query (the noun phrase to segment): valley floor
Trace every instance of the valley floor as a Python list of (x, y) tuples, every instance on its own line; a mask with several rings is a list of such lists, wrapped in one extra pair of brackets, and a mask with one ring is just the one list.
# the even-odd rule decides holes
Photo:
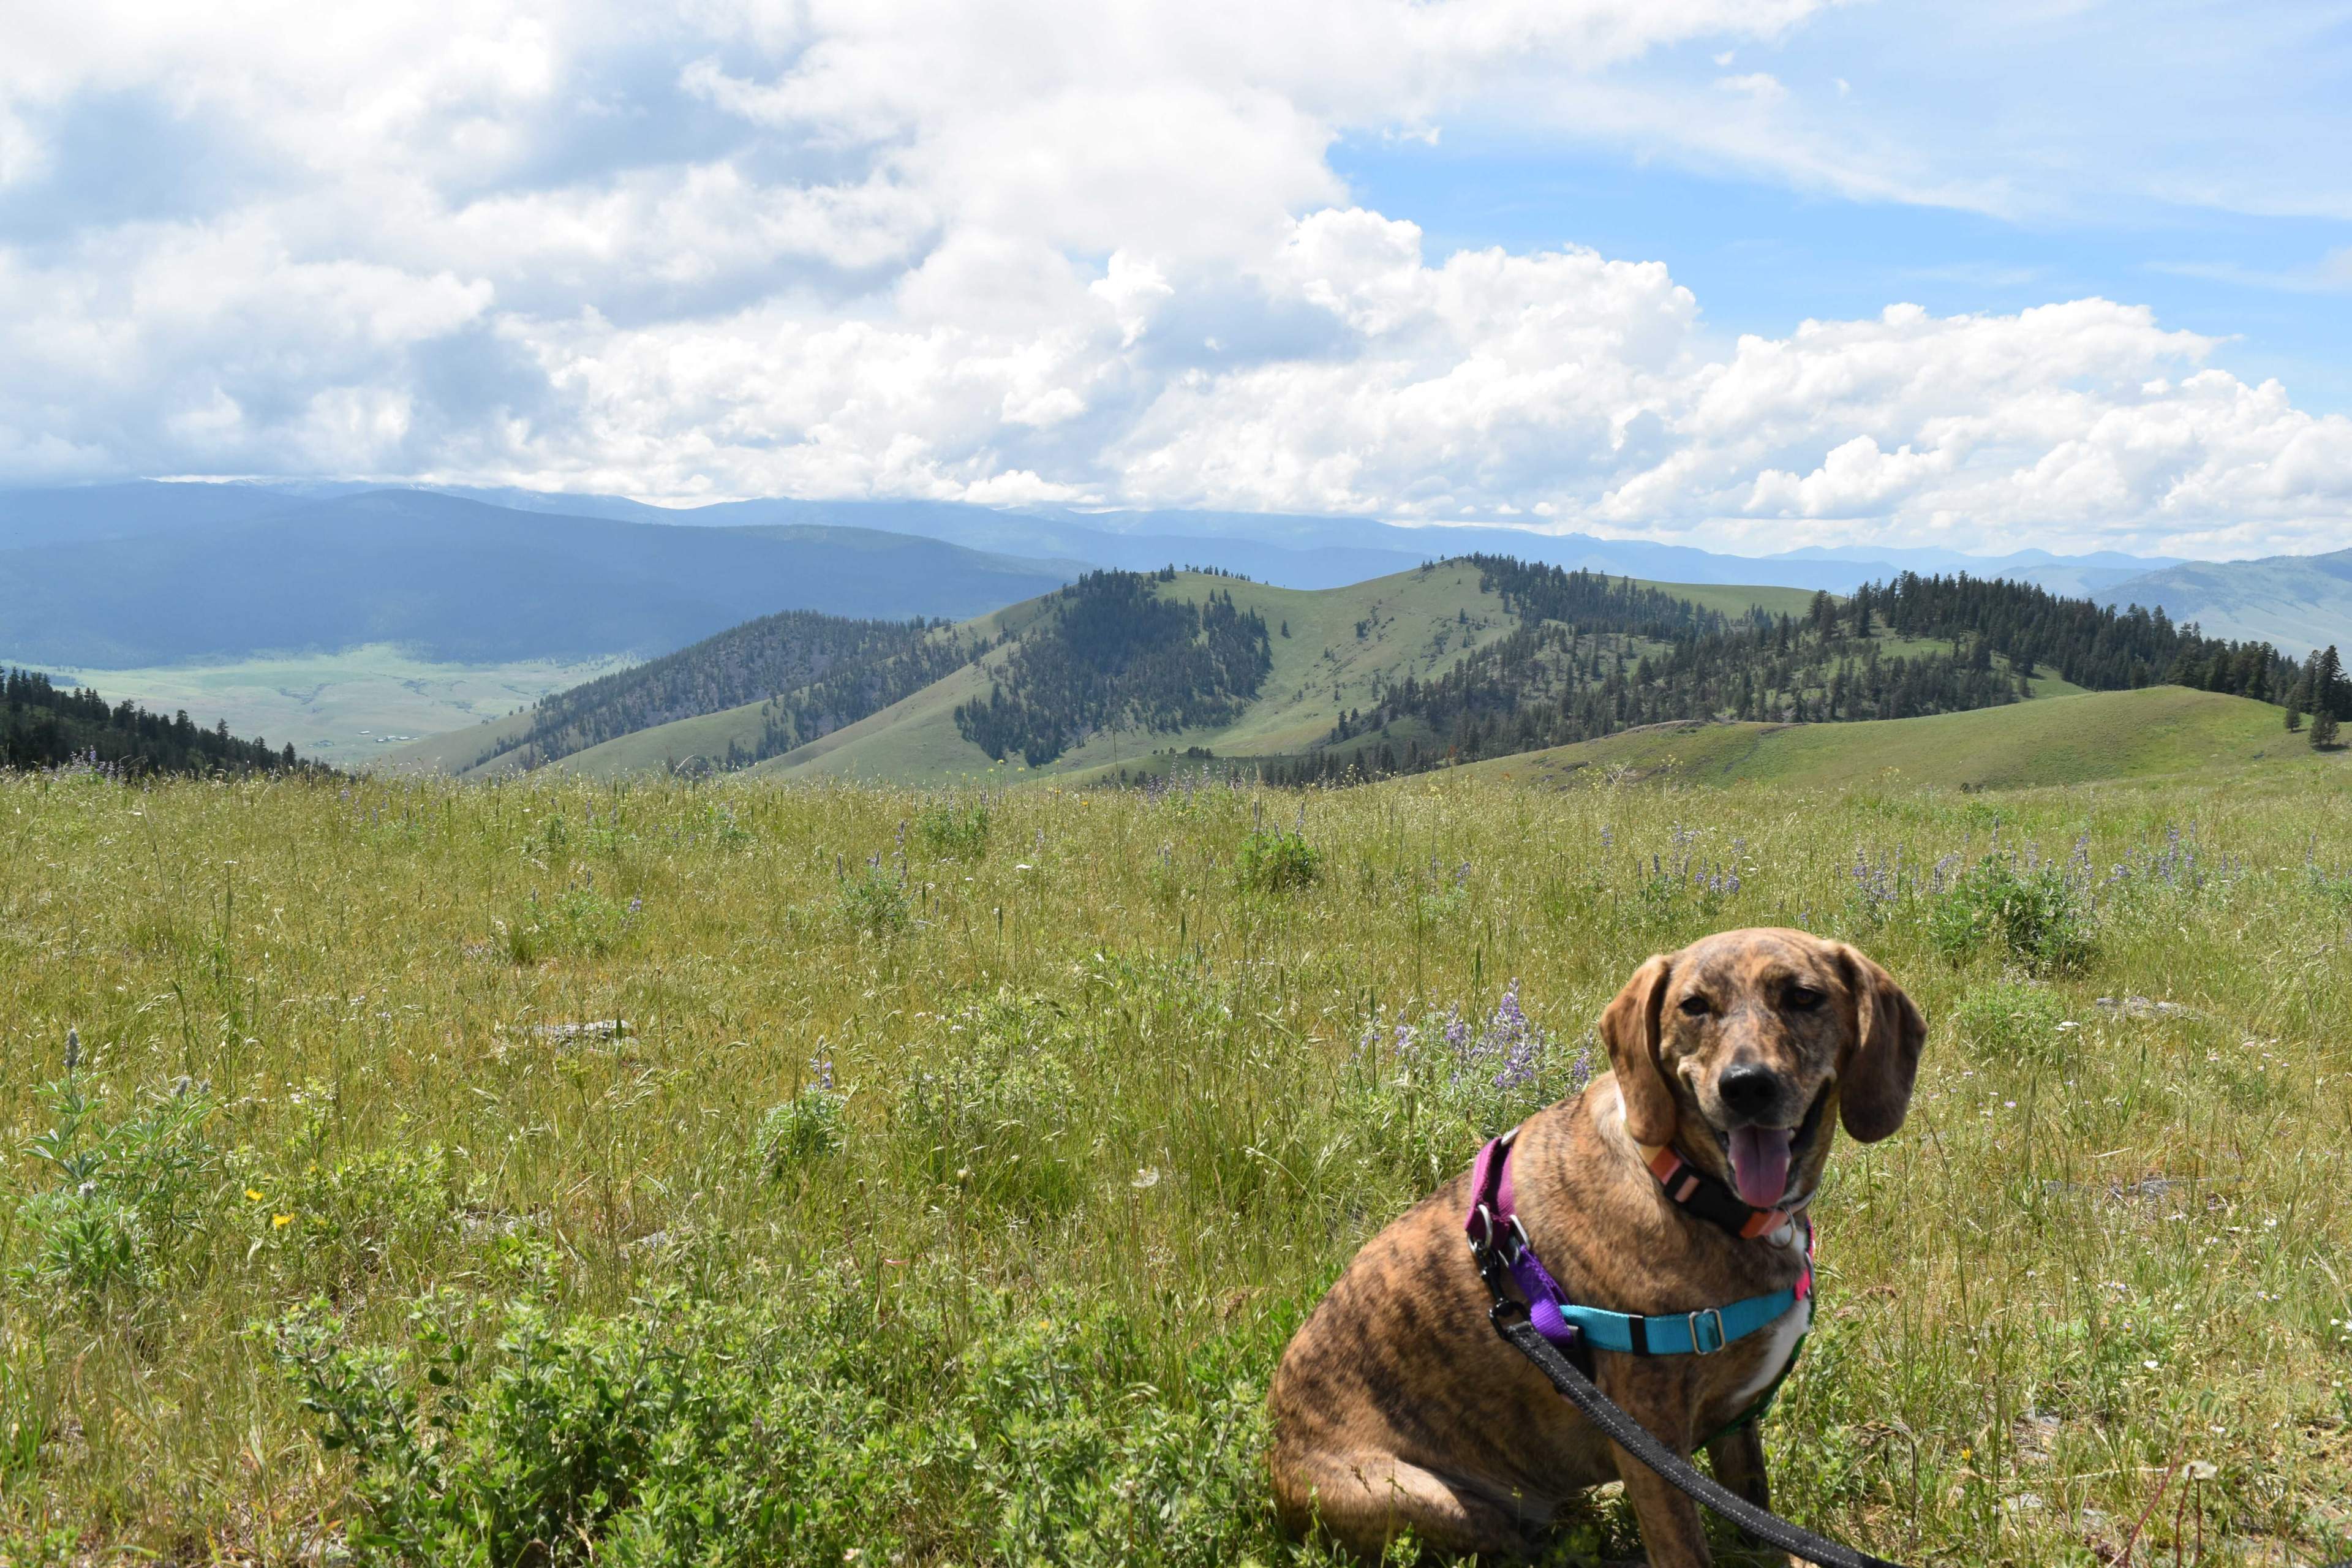
[(113, 704), (128, 700), (163, 714), (184, 709), (204, 728), (224, 720), (238, 737), (262, 736), (277, 746), (291, 742), (304, 758), (343, 768), (362, 765), (419, 738), (505, 715), (546, 695), (628, 666), (626, 658), (579, 662), (529, 660), (487, 666), (422, 661), (395, 647), (366, 647), (332, 653), (245, 658), (219, 664), (175, 665), (131, 669), (88, 669), (32, 662), (62, 685), (91, 687)]
[[(522, 780), (491, 791), (416, 780), (118, 784), (76, 773), (0, 776), (0, 1559), (13, 1562), (1288, 1563), (1328, 1559), (1279, 1539), (1265, 1495), (1263, 1388), (1285, 1342), (1358, 1246), (1506, 1127), (1591, 1073), (1591, 1021), (1643, 956), (1724, 926), (1789, 922), (1853, 941), (1887, 964), (1927, 1012), (1931, 1038), (1909, 1124), (1883, 1144), (1838, 1143), (1820, 1208), (1822, 1315), (1765, 1434), (1783, 1512), (1906, 1563), (2327, 1562), (2352, 1542), (2352, 801), (2326, 766), (2262, 767), (2010, 793), (1922, 788), (1906, 777), (1706, 791), (1594, 768), (1556, 793), (1466, 770), (1351, 791), (1279, 794), (1181, 777), (1141, 794)], [(1606, 1500), (1564, 1523), (1563, 1554), (1634, 1555), (1629, 1520)]]

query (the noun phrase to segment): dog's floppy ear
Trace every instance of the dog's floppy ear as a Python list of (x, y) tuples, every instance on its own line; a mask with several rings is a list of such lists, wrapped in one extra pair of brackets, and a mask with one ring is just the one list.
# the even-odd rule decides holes
[(1924, 1015), (1883, 967), (1850, 945), (1837, 944), (1836, 953), (1855, 1006), (1854, 1045), (1840, 1074), (1841, 1121), (1848, 1133), (1861, 1142), (1877, 1142), (1895, 1133), (1906, 1119), (1926, 1034)]
[(1677, 1108), (1658, 1064), (1661, 1009), (1671, 970), (1670, 958), (1662, 954), (1648, 958), (1602, 1013), (1597, 1031), (1609, 1054), (1622, 1103), (1626, 1131), (1638, 1143), (1654, 1146), (1669, 1143), (1676, 1131)]

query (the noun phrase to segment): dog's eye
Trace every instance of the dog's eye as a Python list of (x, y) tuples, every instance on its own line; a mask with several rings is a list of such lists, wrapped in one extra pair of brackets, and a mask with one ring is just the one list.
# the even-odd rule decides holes
[(1684, 1015), (1694, 1017), (1706, 1016), (1711, 1010), (1711, 1005), (1704, 996), (1691, 995), (1685, 998), (1679, 1005), (1679, 1009)]
[(1805, 1011), (1818, 1007), (1825, 1000), (1824, 992), (1809, 987), (1796, 986), (1789, 989), (1785, 995), (1786, 1004), (1790, 1009)]

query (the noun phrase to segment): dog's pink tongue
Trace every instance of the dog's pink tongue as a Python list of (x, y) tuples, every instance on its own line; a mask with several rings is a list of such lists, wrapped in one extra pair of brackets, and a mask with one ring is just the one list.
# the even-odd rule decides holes
[(1790, 1130), (1750, 1126), (1735, 1129), (1730, 1134), (1729, 1150), (1736, 1188), (1741, 1199), (1754, 1208), (1768, 1209), (1777, 1205), (1785, 1193), (1790, 1171), (1791, 1134)]

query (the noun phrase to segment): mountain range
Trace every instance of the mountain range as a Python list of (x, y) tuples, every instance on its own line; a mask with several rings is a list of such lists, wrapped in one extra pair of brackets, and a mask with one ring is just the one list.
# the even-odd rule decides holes
[(2105, 599), (2126, 598), (2152, 609), (2161, 607), (2176, 623), (2197, 623), (2210, 635), (2237, 638), (2261, 637), (2288, 654), (2301, 656), (2329, 646), (2352, 645), (2352, 549), (2312, 556), (2278, 556), (2231, 563), (2189, 562), (2136, 576), (2103, 591)]
[(2234, 637), (2264, 637), (2292, 654), (2352, 638), (2352, 553), (2213, 564), (2105, 552), (2069, 556), (2037, 550), (1989, 558), (1945, 549), (1817, 545), (1762, 557), (1727, 555), (1682, 545), (1488, 525), (1403, 527), (1370, 518), (1039, 506), (1001, 509), (949, 501), (758, 500), (667, 509), (617, 497), (461, 487), (388, 489), (348, 483), (149, 482), (0, 492), (0, 658), (99, 669), (193, 664), (384, 644), (440, 662), (657, 656), (755, 616), (805, 608), (854, 616), (966, 618), (1037, 594), (1087, 568), (1208, 567), (1298, 590), (1340, 587), (1475, 551), (1651, 581), (1850, 591), (1906, 570), (2000, 577), (2117, 605), (2139, 603)]
[(144, 531), (0, 549), (0, 658), (85, 668), (122, 668), (273, 653), (395, 643), (447, 664), (659, 654), (762, 614), (802, 607), (866, 618), (967, 617), (1050, 589), (1082, 568), (1078, 563), (1006, 557), (904, 533), (809, 523), (701, 529), (520, 510), (423, 491), (375, 491), (266, 510), (261, 517), (226, 521), (202, 489), (187, 487), (215, 514), (194, 520), (169, 507), (144, 515)]

